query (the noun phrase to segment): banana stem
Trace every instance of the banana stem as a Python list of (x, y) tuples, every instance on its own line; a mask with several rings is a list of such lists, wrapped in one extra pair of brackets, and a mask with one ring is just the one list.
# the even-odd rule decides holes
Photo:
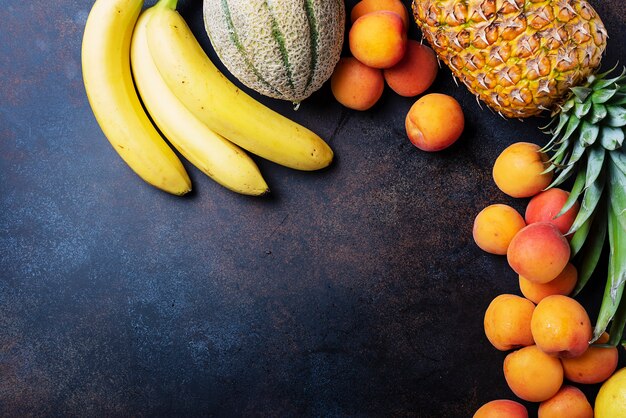
[(178, 0), (159, 0), (156, 6), (168, 8), (174, 10), (176, 10)]

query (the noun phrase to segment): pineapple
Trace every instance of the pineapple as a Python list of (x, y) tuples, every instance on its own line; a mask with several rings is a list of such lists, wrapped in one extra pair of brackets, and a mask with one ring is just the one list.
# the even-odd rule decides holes
[(609, 245), (609, 261), (605, 291), (594, 331), (594, 341), (609, 327), (610, 340), (608, 344), (614, 346), (620, 342), (626, 323), (626, 296), (622, 297), (626, 283), (626, 150), (623, 146), (626, 128), (626, 72), (611, 78), (611, 72), (594, 76), (606, 47), (607, 32), (598, 15), (585, 0), (413, 0), (414, 17), (423, 34), (438, 55), (477, 97), (503, 116), (521, 118), (537, 115), (546, 110), (553, 111), (553, 118), (548, 127), (552, 138), (543, 150), (552, 152), (551, 165), (547, 170), (558, 173), (550, 187), (556, 187), (575, 174), (571, 193), (561, 212), (565, 213), (578, 199), (582, 199), (578, 215), (570, 230), (572, 253), (579, 267), (579, 279), (574, 294), (583, 288), (596, 269), (607, 240)]
[(570, 96), (549, 125), (552, 138), (543, 150), (552, 152), (551, 165), (548, 169), (559, 173), (550, 188), (561, 184), (572, 175), (576, 174), (570, 195), (559, 215), (564, 213), (582, 196), (582, 202), (579, 212), (569, 232), (572, 236), (571, 243), (572, 254), (577, 259), (579, 267), (579, 279), (574, 293), (578, 293), (586, 284), (597, 265), (608, 234), (609, 249), (608, 277), (604, 295), (594, 332), (594, 340), (600, 337), (612, 319), (609, 345), (619, 344), (626, 322), (626, 297), (622, 298), (626, 281), (626, 151), (623, 147), (626, 123), (626, 68), (618, 77), (608, 78), (611, 72), (590, 76), (584, 85), (572, 88)]
[(547, 109), (553, 109), (573, 87), (581, 83), (598, 68), (606, 46), (607, 32), (600, 18), (590, 5), (584, 0), (413, 0), (414, 17), (424, 36), (444, 63), (448, 65), (456, 77), (463, 81), (472, 93), (504, 116), (521, 118), (536, 115)]

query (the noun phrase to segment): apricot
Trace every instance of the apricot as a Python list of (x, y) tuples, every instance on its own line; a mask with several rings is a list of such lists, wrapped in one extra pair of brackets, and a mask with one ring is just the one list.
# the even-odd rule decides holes
[(473, 238), (477, 245), (483, 250), (492, 254), (505, 255), (509, 245), (514, 236), (526, 225), (521, 215), (513, 208), (507, 205), (501, 204), (495, 204), (487, 207), (478, 214), (475, 219), (473, 229)]
[(592, 407), (584, 394), (580, 389), (565, 384), (556, 395), (540, 404), (538, 410), (538, 418), (593, 418), (594, 414)]
[[(572, 382), (586, 384), (595, 384), (605, 382), (615, 371), (618, 364), (618, 349), (615, 347), (600, 347), (591, 345), (582, 355), (576, 358), (565, 358), (561, 359), (566, 378)], [(609, 335), (605, 332), (597, 341), (599, 343), (606, 343), (609, 339)]]
[(563, 379), (563, 370), (560, 360), (545, 353), (535, 345), (531, 345), (520, 349), (507, 355), (504, 361), (503, 369), (506, 382), (515, 395), (524, 400), (532, 402), (541, 402), (550, 398), (556, 394), (562, 385)]
[(485, 404), (477, 410), (473, 416), (473, 418), (528, 418), (528, 413), (526, 408), (520, 403), (510, 400), (501, 399), (491, 401)]
[(537, 304), (531, 319), (531, 329), (536, 345), (547, 354), (559, 356), (563, 358), (571, 358), (580, 356), (588, 349), (590, 340), (592, 336), (592, 329), (589, 317), (583, 306), (575, 300), (569, 297), (561, 295), (553, 295), (545, 298)]
[(366, 110), (370, 108), (379, 100), (383, 93), (384, 89), (384, 79), (381, 70), (368, 67), (352, 57), (341, 58), (335, 69), (331, 78), (331, 89), (334, 96), (338, 102), (347, 107), (356, 110)]
[(409, 14), (403, 3), (399, 0), (362, 0), (353, 7), (351, 14), (351, 22), (353, 23), (361, 17), (372, 12), (384, 10), (394, 12), (400, 16), (403, 22), (405, 29), (409, 29)]
[(452, 145), (460, 136), (464, 129), (464, 117), (463, 112), (458, 102), (453, 98), (447, 95), (436, 93), (432, 93), (424, 96), (417, 100), (410, 109), (406, 117), (405, 126), (409, 139), (415, 146), (424, 151), (438, 151), (446, 148)]
[(524, 298), (510, 294), (502, 294), (493, 299), (486, 311), (484, 318), (484, 330), (487, 337), (491, 344), (498, 350), (504, 351), (534, 344), (530, 324), (535, 306), (532, 302)]
[(555, 295), (562, 295), (567, 296), (572, 292), (576, 285), (578, 276), (576, 267), (572, 264), (568, 263), (562, 272), (554, 279), (544, 284), (536, 283), (524, 278), (523, 276), (519, 276), (519, 284), (522, 295), (536, 304), (548, 296)]
[(356, 20), (349, 32), (349, 47), (354, 57), (369, 67), (382, 69), (392, 67), (398, 63), (403, 57), (406, 51), (407, 37), (401, 17), (396, 13), (388, 11), (377, 11), (365, 15)]
[(563, 270), (569, 261), (570, 255), (570, 245), (558, 229), (552, 223), (538, 222), (527, 226), (520, 230), (511, 241), (507, 253), (507, 257), (509, 264), (516, 273), (535, 283), (546, 283), (556, 278)]
[(574, 222), (579, 210), (579, 206), (578, 202), (562, 215), (557, 218), (554, 217), (560, 212), (569, 196), (568, 192), (557, 188), (553, 188), (539, 193), (531, 199), (526, 209), (525, 216), (526, 223), (530, 224), (538, 222), (549, 222), (555, 225), (560, 230), (562, 234), (566, 234)]
[(504, 150), (497, 158), (493, 168), (493, 177), (496, 184), (502, 192), (512, 197), (519, 198), (524, 198), (533, 196), (549, 186), (553, 176), (552, 172), (541, 174), (547, 167), (548, 156), (544, 153), (540, 152), (540, 147), (535, 144), (523, 142), (519, 142), (511, 145)]
[(409, 40), (405, 54), (401, 61), (393, 67), (384, 70), (384, 77), (387, 83), (392, 90), (401, 96), (408, 97), (416, 96), (427, 90), (432, 84), (437, 76), (438, 68), (438, 64), (436, 56), (433, 50), (427, 46), (413, 40)]

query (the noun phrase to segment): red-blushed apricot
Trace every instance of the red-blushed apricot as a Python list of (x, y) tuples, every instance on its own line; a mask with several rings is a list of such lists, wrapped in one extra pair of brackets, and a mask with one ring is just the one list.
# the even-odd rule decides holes
[(521, 215), (513, 208), (507, 205), (501, 204), (495, 204), (487, 207), (480, 212), (475, 219), (473, 227), (473, 238), (477, 245), (483, 250), (492, 254), (505, 255), (512, 239), (520, 230), (526, 226), (525, 222)]
[[(586, 384), (595, 384), (605, 382), (615, 371), (618, 364), (618, 352), (617, 347), (602, 347), (591, 345), (583, 354), (575, 358), (565, 358), (561, 359), (564, 370), (565, 377), (572, 382)], [(597, 343), (602, 344), (607, 343), (609, 339), (609, 335), (605, 332), (598, 340)]]
[(403, 57), (406, 51), (407, 37), (402, 20), (398, 14), (387, 11), (377, 11), (365, 15), (356, 20), (349, 32), (349, 45), (352, 55), (357, 59), (369, 67), (382, 69), (392, 67), (398, 63)]
[(504, 361), (503, 369), (506, 382), (515, 395), (524, 400), (532, 402), (541, 402), (550, 398), (556, 394), (562, 385), (563, 379), (563, 370), (560, 360), (545, 353), (535, 345), (531, 345), (520, 349), (507, 355)]
[(436, 56), (433, 50), (427, 46), (413, 40), (409, 40), (407, 44), (407, 49), (405, 54), (401, 61), (393, 67), (384, 70), (384, 78), (391, 89), (398, 94), (405, 97), (411, 97), (419, 95), (428, 89), (432, 84), (437, 76), (438, 68), (438, 64)]
[(553, 295), (562, 295), (567, 296), (573, 291), (576, 285), (578, 276), (576, 267), (572, 263), (568, 263), (562, 272), (554, 279), (546, 283), (536, 283), (526, 279), (522, 276), (519, 276), (519, 284), (522, 295), (536, 304), (546, 297)]
[(370, 108), (379, 100), (383, 93), (384, 89), (384, 79), (381, 70), (368, 67), (352, 57), (341, 58), (335, 69), (331, 78), (331, 89), (334, 96), (338, 102), (349, 108), (362, 111)]
[(548, 166), (548, 156), (544, 153), (540, 152), (540, 147), (535, 144), (523, 142), (519, 142), (507, 147), (497, 158), (493, 168), (493, 177), (495, 182), (499, 189), (511, 197), (524, 198), (533, 196), (549, 186), (553, 177), (552, 172), (541, 174)]
[(406, 117), (405, 126), (409, 139), (415, 146), (424, 151), (438, 151), (446, 148), (450, 146), (459, 138), (463, 131), (465, 122), (463, 112), (458, 102), (450, 96), (437, 93), (431, 93), (420, 98), (410, 109)]
[(552, 223), (538, 222), (527, 226), (520, 230), (510, 242), (507, 253), (508, 262), (515, 272), (526, 279), (536, 283), (546, 283), (556, 278), (563, 270), (569, 261), (571, 253), (569, 242), (563, 236), (559, 230)]
[(500, 399), (491, 401), (485, 404), (478, 409), (473, 416), (473, 418), (528, 418), (528, 410), (521, 404), (512, 400)]
[(408, 29), (410, 21), (409, 18), (409, 14), (403, 3), (399, 0), (360, 0), (353, 8), (351, 12), (351, 22), (353, 23), (364, 15), (377, 11), (386, 10), (398, 14), (402, 19), (405, 29)]
[(532, 302), (524, 298), (510, 294), (502, 294), (493, 299), (486, 311), (484, 318), (484, 327), (485, 335), (493, 346), (498, 350), (505, 351), (534, 344), (530, 324), (535, 306)]
[(555, 217), (561, 210), (569, 196), (568, 192), (557, 188), (554, 188), (541, 192), (533, 197), (528, 204), (525, 214), (525, 219), (527, 224), (539, 222), (549, 222), (554, 224), (560, 230), (562, 234), (566, 234), (574, 222), (579, 210), (579, 206), (578, 202), (562, 215), (556, 218)]
[(583, 306), (574, 299), (566, 296), (558, 295), (553, 295), (545, 298), (537, 304), (531, 319), (531, 331), (537, 347), (546, 353), (564, 358), (572, 358), (580, 356), (588, 349), (592, 334), (592, 329), (589, 317)]
[(594, 414), (591, 406), (583, 392), (578, 388), (564, 384), (556, 395), (540, 404), (538, 410), (538, 418), (593, 418)]

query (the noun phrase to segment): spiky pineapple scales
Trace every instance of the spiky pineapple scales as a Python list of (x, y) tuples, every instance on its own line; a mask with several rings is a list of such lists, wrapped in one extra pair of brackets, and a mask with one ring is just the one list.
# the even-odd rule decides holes
[(569, 93), (569, 89), (582, 83), (599, 67), (601, 58), (606, 46), (607, 33), (601, 19), (587, 1), (581, 0), (413, 0), (414, 17), (424, 36), (439, 56), (451, 69), (456, 77), (463, 81), (469, 90), (495, 110), (508, 117), (521, 118), (536, 115), (547, 109), (552, 109)]

